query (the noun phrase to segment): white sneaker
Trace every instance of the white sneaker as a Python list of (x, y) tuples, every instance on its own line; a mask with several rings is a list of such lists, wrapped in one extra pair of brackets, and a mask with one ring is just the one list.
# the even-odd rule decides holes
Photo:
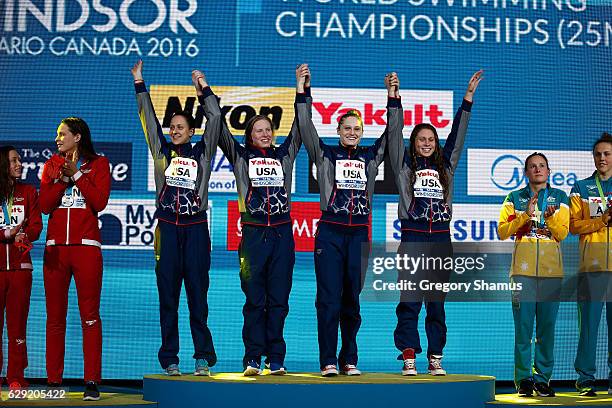
[(341, 373), (348, 376), (357, 376), (361, 375), (361, 372), (355, 365), (351, 364), (347, 364), (342, 367)]
[(416, 368), (415, 359), (406, 359), (405, 361), (404, 359), (404, 364), (401, 372), (403, 376), (415, 376), (418, 374)]
[(338, 370), (336, 365), (326, 365), (321, 371), (321, 375), (324, 377), (329, 377), (338, 375)]
[(262, 373), (261, 366), (259, 362), (252, 360), (247, 363), (247, 365), (243, 373), (243, 376), (250, 376), (261, 375)]
[(416, 369), (415, 356), (415, 352), (413, 348), (408, 348), (402, 351), (402, 356), (404, 364), (403, 363), (402, 374), (404, 376), (415, 376), (418, 374)]
[(429, 359), (429, 363), (428, 370), (430, 375), (439, 376), (444, 376), (448, 373), (443, 369), (441, 365), (441, 361), (443, 356), (439, 355), (431, 355)]
[(177, 364), (170, 364), (164, 371), (165, 375), (170, 376), (181, 376), (181, 373)]

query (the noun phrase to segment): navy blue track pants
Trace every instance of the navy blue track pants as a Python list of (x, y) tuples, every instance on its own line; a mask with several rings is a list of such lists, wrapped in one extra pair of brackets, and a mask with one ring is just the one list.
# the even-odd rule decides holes
[[(322, 222), (318, 224), (314, 255), (317, 286), (316, 304), (318, 327), (319, 354), (321, 368), (331, 364), (336, 365), (357, 364), (358, 354), (356, 337), (361, 324), (359, 297), (362, 289), (365, 275), (362, 266), (367, 265), (370, 247), (368, 230), (367, 226), (351, 227)], [(338, 326), (340, 326), (342, 343), (340, 352), (336, 358), (338, 338)]]
[(246, 297), (243, 309), (244, 323), (242, 333), (245, 350), (243, 361), (245, 367), (249, 361), (261, 362), (261, 356), (266, 355), (271, 363), (277, 363), (283, 365), (286, 352), (286, 346), (283, 335), (284, 323), (289, 311), (289, 302), (295, 258), (295, 248), (291, 222), (275, 226), (242, 225), (242, 237), (239, 248), (241, 287)]
[[(397, 349), (401, 351), (407, 348), (413, 348), (417, 354), (422, 352), (418, 330), (418, 323), (420, 311), (424, 302), (426, 311), (425, 327), (428, 343), (427, 355), (442, 355), (446, 340), (447, 328), (445, 320), (444, 293), (427, 293), (417, 292), (408, 294), (409, 300), (402, 299), (396, 308), (397, 324), (394, 334), (394, 339)], [(452, 247), (449, 232), (433, 233), (424, 233), (409, 231), (402, 231), (400, 251), (416, 256), (420, 255), (442, 257), (452, 256)], [(398, 273), (399, 279), (404, 279), (420, 281), (424, 279), (437, 282), (448, 282), (451, 274), (445, 271), (431, 270), (422, 270), (413, 275), (404, 276), (405, 272)], [(417, 253), (412, 249), (410, 243), (423, 243), (416, 246), (418, 249)], [(401, 353), (397, 358), (402, 359)]]
[(181, 288), (184, 279), (189, 311), (191, 332), (194, 346), (194, 359), (206, 359), (210, 367), (216, 363), (217, 359), (210, 330), (207, 325), (208, 312), (207, 295), (209, 284), (210, 256), (211, 244), (207, 223), (201, 223), (181, 226), (159, 221), (157, 249), (159, 254), (156, 267), (156, 271), (160, 311), (160, 320), (162, 343), (157, 356), (163, 369), (172, 364), (178, 364), (179, 341), (178, 322), (178, 311)]

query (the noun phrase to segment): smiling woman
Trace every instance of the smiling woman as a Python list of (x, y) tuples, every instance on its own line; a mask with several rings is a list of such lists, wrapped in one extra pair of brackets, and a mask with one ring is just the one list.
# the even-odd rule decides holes
[[(377, 173), (384, 156), (388, 132), (401, 132), (403, 118), (400, 100), (395, 94), (400, 82), (396, 74), (390, 74), (385, 77), (385, 86), (388, 94), (387, 111), (387, 126), (384, 133), (371, 146), (363, 147), (359, 146), (363, 133), (363, 120), (357, 111), (351, 110), (340, 117), (337, 130), (340, 139), (337, 146), (330, 146), (321, 141), (304, 101), (298, 100), (296, 107), (300, 132), (311, 160), (316, 164), (319, 183), (321, 216), (315, 241), (315, 269), (317, 284), (316, 304), (318, 327), (319, 355), (321, 374), (325, 377), (338, 375), (338, 364), (345, 375), (361, 375), (361, 371), (357, 369), (358, 355), (356, 338), (361, 322), (359, 297), (363, 287), (362, 261), (369, 256), (371, 202)], [(338, 325), (342, 333), (342, 348), (337, 355)]]
[[(400, 197), (398, 213), (401, 224), (401, 253), (407, 250), (406, 242), (423, 242), (428, 243), (427, 249), (433, 251), (438, 255), (452, 256), (452, 249), (450, 231), (453, 177), (461, 155), (470, 117), (473, 97), (482, 77), (482, 71), (478, 71), (471, 77), (462, 103), (455, 116), (450, 133), (443, 148), (440, 144), (436, 129), (430, 124), (425, 123), (415, 126), (411, 134), (409, 148), (405, 147), (401, 131), (388, 133), (389, 143), (389, 155)], [(395, 345), (401, 353), (397, 358), (403, 361), (402, 375), (417, 375), (416, 364), (416, 355), (422, 352), (418, 330), (418, 317), (424, 301), (427, 314), (425, 324), (428, 340), (427, 357), (429, 361), (429, 373), (433, 375), (447, 375), (441, 364), (446, 340), (446, 327), (444, 302), (445, 292), (430, 293), (418, 292), (407, 297), (403, 296), (396, 309), (397, 325), (394, 334)], [(422, 279), (436, 279), (446, 283), (450, 277), (450, 271), (434, 267), (420, 271)], [(400, 280), (404, 276), (400, 272)]]
[[(246, 297), (243, 309), (244, 321), (242, 333), (245, 350), (243, 365), (245, 376), (261, 374), (261, 360), (264, 355), (273, 375), (282, 375), (286, 373), (284, 363), (286, 351), (284, 336), (284, 325), (289, 309), (289, 302), (295, 258), (295, 247), (291, 223), (291, 189), (293, 165), (302, 143), (295, 119), (284, 142), (278, 146), (274, 145), (274, 125), (269, 116), (257, 115), (248, 120), (244, 135), (245, 145), (240, 144), (230, 132), (227, 125), (223, 123), (219, 144), (225, 155), (232, 166), (237, 185), (242, 237), (239, 249), (241, 287)], [(301, 98), (311, 104), (309, 71), (307, 65), (300, 65), (296, 70), (296, 101)]]
[(191, 140), (195, 130), (194, 120), (190, 112), (178, 112), (172, 117), (170, 125), (170, 143), (166, 140), (142, 76), (143, 61), (138, 61), (132, 69), (140, 119), (149, 149), (154, 161), (155, 182), (157, 194), (155, 217), (158, 221), (155, 237), (156, 274), (160, 308), (161, 344), (158, 354), (159, 361), (166, 374), (172, 376), (182, 375), (179, 369), (178, 307), (183, 278), (188, 299), (191, 332), (195, 351), (194, 356), (195, 362), (194, 375), (208, 376), (217, 359), (210, 330), (207, 324), (208, 310), (207, 295), (209, 283), (210, 255), (211, 245), (207, 219), (208, 197), (208, 184), (211, 172), (210, 162), (216, 153), (221, 114), (215, 96), (202, 73), (198, 71), (193, 71), (192, 78), (207, 118), (206, 127), (202, 140), (192, 145)]
[(97, 216), (107, 205), (110, 193), (111, 181), (108, 159), (95, 153), (89, 127), (83, 119), (71, 117), (62, 120), (58, 127), (56, 141), (58, 152), (45, 163), (40, 188), (40, 204), (42, 212), (49, 215), (44, 263), (44, 277), (47, 314), (47, 351), (46, 355), (48, 384), (53, 386), (61, 384), (63, 376), (68, 290), (73, 275), (76, 284), (83, 335), (84, 379), (87, 385), (83, 400), (99, 400), (99, 393), (97, 387), (101, 380), (102, 336), (102, 325), (99, 312), (102, 283), (102, 257), (100, 233)]
[[(0, 349), (2, 345), (2, 338), (5, 308), (6, 314), (8, 341), (8, 353), (7, 380), (11, 389), (28, 387), (24, 377), (24, 370), (28, 365), (26, 335), (26, 329), (32, 283), (32, 262), (29, 252), (33, 241), (37, 240), (42, 230), (42, 223), (37, 191), (33, 186), (21, 183), (22, 169), (21, 157), (13, 146), (1, 146), (0, 151), (0, 311)], [(0, 366), (2, 366), (3, 354), (0, 350)]]

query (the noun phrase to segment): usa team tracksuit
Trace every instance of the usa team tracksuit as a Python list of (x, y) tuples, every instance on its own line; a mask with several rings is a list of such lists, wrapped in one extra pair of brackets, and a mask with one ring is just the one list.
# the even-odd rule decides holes
[[(346, 148), (341, 145), (328, 146), (319, 139), (303, 96), (298, 95), (296, 107), (298, 114), (298, 123), (303, 142), (310, 157), (317, 166), (317, 175), (320, 192), (320, 206), (322, 213), (317, 229), (314, 257), (317, 282), (316, 308), (317, 312), (320, 367), (339, 364), (341, 368), (348, 364), (356, 365), (358, 359), (356, 338), (361, 322), (359, 298), (363, 285), (362, 267), (366, 266), (370, 248), (369, 228), (372, 197), (378, 168), (383, 159), (387, 142), (386, 133), (397, 132), (403, 121), (400, 99), (388, 97), (387, 110), (387, 128), (371, 147)], [(340, 325), (342, 344), (340, 352), (337, 358), (338, 325)]]
[(55, 154), (44, 166), (40, 189), (40, 206), (43, 213), (49, 214), (46, 245), (44, 256), (44, 279), (47, 315), (46, 340), (46, 358), (48, 382), (60, 384), (62, 380), (64, 364), (66, 320), (70, 280), (73, 275), (76, 287), (83, 334), (84, 380), (99, 383), (101, 379), (102, 329), (99, 311), (102, 282), (102, 258), (98, 214), (106, 207), (110, 193), (111, 181), (108, 158), (98, 156), (81, 164), (78, 171), (70, 178), (58, 176), (64, 159)]
[[(269, 363), (283, 365), (286, 352), (286, 346), (283, 336), (284, 323), (289, 309), (288, 305), (295, 259), (295, 249), (290, 212), (293, 164), (301, 146), (301, 139), (295, 120), (289, 135), (280, 146), (261, 149), (248, 145), (244, 146), (234, 139), (225, 123), (223, 123), (219, 145), (232, 166), (237, 184), (239, 209), (241, 216), (242, 237), (239, 248), (241, 287), (246, 297), (243, 309), (244, 323), (242, 333), (245, 350), (243, 361), (244, 368), (252, 362), (260, 364), (262, 355), (266, 356)], [(305, 94), (296, 96), (307, 101), (309, 111), (311, 105), (310, 88), (306, 88)]]
[(578, 290), (579, 338), (578, 347), (575, 363), (575, 369), (578, 374), (577, 388), (589, 387), (594, 385), (596, 369), (595, 359), (598, 333), (602, 310), (605, 301), (606, 310), (608, 337), (608, 355), (609, 381), (612, 386), (612, 232), (610, 226), (603, 223), (601, 216), (612, 203), (612, 180), (600, 180), (603, 196), (603, 203), (596, 183), (597, 171), (590, 177), (579, 181), (573, 186), (570, 196), (570, 233), (579, 234), (580, 248), (579, 285)]
[(208, 310), (207, 297), (209, 278), (211, 244), (207, 222), (208, 186), (211, 170), (211, 160), (216, 152), (219, 131), (220, 113), (216, 98), (209, 86), (204, 89), (204, 106), (208, 119), (202, 140), (192, 146), (189, 142), (179, 146), (167, 142), (158, 121), (148, 92), (143, 81), (135, 83), (139, 114), (145, 135), (154, 163), (154, 170), (157, 195), (155, 216), (158, 221), (156, 233), (156, 272), (159, 300), (162, 343), (158, 353), (159, 362), (164, 369), (170, 365), (179, 363), (178, 355), (179, 349), (178, 311), (181, 286), (184, 278), (190, 316), (190, 325), (194, 347), (194, 359), (205, 359), (210, 367), (217, 361), (210, 330), (207, 325)]
[[(443, 149), (445, 169), (438, 169), (431, 159), (420, 156), (416, 157), (416, 168), (413, 168), (413, 161), (409, 149), (405, 147), (401, 129), (388, 133), (389, 141), (389, 157), (395, 176), (400, 198), (398, 208), (398, 213), (401, 224), (401, 242), (419, 242), (425, 245), (433, 244), (436, 256), (452, 256), (452, 250), (449, 227), (452, 213), (453, 176), (463, 149), (464, 141), (471, 112), (472, 103), (464, 100), (456, 113), (451, 130)], [(418, 330), (418, 319), (423, 301), (411, 298), (411, 301), (400, 301), (396, 309), (398, 321), (394, 334), (395, 345), (401, 351), (409, 348), (414, 349), (417, 354), (422, 352)], [(444, 303), (444, 294), (434, 294), (434, 301), (430, 301), (423, 293), (427, 314), (425, 325), (428, 341), (427, 355), (442, 355), (446, 340), (446, 329)], [(423, 182), (439, 180), (439, 171), (445, 171), (449, 185), (446, 201), (442, 195), (442, 190), (439, 181), (433, 190), (421, 187)], [(449, 274), (443, 271), (421, 271), (422, 276), (434, 275), (437, 280), (448, 280)], [(412, 186), (411, 177), (415, 171), (416, 182)], [(401, 353), (397, 359), (403, 359)]]
[[(510, 193), (506, 198), (501, 210), (498, 226), (499, 239), (504, 240), (514, 236), (515, 242), (510, 273), (512, 281), (522, 285), (522, 290), (513, 291), (512, 301), (515, 330), (515, 345), (514, 352), (515, 364), (514, 379), (517, 389), (523, 380), (528, 380), (538, 383), (549, 383), (554, 365), (554, 343), (555, 327), (563, 274), (563, 266), (560, 242), (567, 236), (569, 229), (569, 204), (567, 195), (561, 190), (548, 186), (539, 192), (537, 209), (532, 220), (527, 213), (529, 201), (533, 195), (529, 185), (524, 188)], [(542, 215), (549, 206), (555, 206), (556, 212), (542, 222)], [(532, 365), (531, 349), (532, 343), (534, 319), (536, 323), (535, 351)]]
[[(4, 312), (6, 308), (6, 314), (8, 337), (8, 356), (7, 379), (9, 384), (17, 382), (23, 387), (27, 386), (24, 376), (24, 370), (28, 367), (26, 334), (26, 329), (32, 283), (32, 273), (33, 267), (29, 252), (25, 253), (16, 246), (13, 238), (9, 238), (4, 234), (12, 228), (26, 220), (21, 228), (30, 242), (37, 240), (42, 230), (42, 223), (37, 191), (33, 186), (17, 182), (14, 186), (12, 197), (5, 205), (8, 215), (0, 208), (0, 234), (0, 346), (4, 323)], [(0, 347), (0, 368), (3, 363), (2, 347)]]

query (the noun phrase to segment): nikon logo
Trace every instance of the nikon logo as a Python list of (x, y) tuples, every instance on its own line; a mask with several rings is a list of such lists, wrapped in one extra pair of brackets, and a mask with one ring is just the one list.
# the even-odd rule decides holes
[[(259, 114), (270, 117), (276, 130), (280, 128), (283, 115), (283, 107), (278, 105), (263, 105), (259, 106), (250, 104), (222, 105), (222, 101), (220, 101), (221, 113), (227, 122), (230, 128), (238, 130), (245, 130), (248, 122), (251, 118)], [(187, 97), (183, 106), (178, 96), (172, 96), (168, 98), (162, 123), (162, 128), (169, 128), (172, 117), (177, 113), (183, 110), (193, 113), (197, 127), (201, 127), (204, 121), (204, 110), (197, 102), (196, 97)]]

